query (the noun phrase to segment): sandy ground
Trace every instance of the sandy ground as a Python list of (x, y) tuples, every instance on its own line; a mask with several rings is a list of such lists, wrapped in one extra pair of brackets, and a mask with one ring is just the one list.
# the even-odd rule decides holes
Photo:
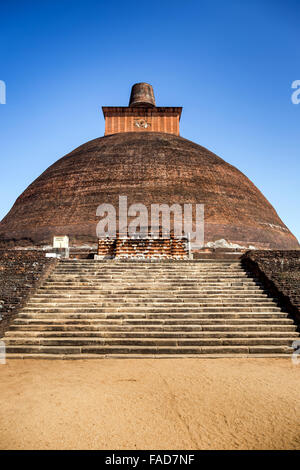
[(8, 449), (197, 449), (300, 449), (300, 365), (293, 365), (290, 359), (115, 359), (80, 361), (12, 360), (5, 365), (0, 365), (0, 449)]

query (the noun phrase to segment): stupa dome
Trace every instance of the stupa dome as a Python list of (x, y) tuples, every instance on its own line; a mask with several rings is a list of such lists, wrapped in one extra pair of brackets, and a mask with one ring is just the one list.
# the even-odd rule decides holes
[(82, 145), (53, 164), (26, 189), (0, 224), (0, 242), (9, 246), (50, 245), (54, 235), (68, 235), (72, 246), (96, 243), (97, 207), (102, 203), (110, 203), (117, 206), (119, 195), (128, 196), (128, 204), (141, 202), (149, 207), (152, 203), (182, 204), (189, 203), (203, 203), (205, 207), (205, 242), (212, 245), (220, 240), (246, 247), (281, 249), (298, 249), (299, 245), (296, 239), (281, 220), (272, 206), (250, 180), (236, 168), (205, 148), (173, 133), (146, 131), (139, 128), (137, 132), (120, 132), (95, 139)]

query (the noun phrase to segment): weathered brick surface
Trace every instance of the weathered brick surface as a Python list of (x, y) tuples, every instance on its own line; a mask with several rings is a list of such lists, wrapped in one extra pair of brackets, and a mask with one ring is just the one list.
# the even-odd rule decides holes
[(153, 238), (141, 239), (132, 239), (128, 237), (121, 238), (117, 237), (116, 239), (98, 239), (98, 250), (97, 254), (105, 259), (106, 258), (136, 258), (181, 259), (186, 258), (188, 254), (186, 246), (187, 242), (185, 238), (180, 239), (170, 238), (161, 238), (157, 239)]
[(4, 332), (7, 330), (10, 323), (20, 309), (25, 303), (28, 298), (41, 283), (55, 265), (57, 260), (45, 257), (45, 252), (37, 251), (0, 250), (0, 313), (1, 317), (0, 324), (0, 337), (2, 337)]
[(124, 107), (106, 106), (102, 107), (105, 120), (105, 136), (118, 133), (131, 132), (161, 132), (179, 135), (179, 123), (182, 111), (182, 107), (156, 107), (154, 92), (152, 86), (144, 82), (133, 85), (128, 108)]
[(150, 215), (151, 204), (164, 203), (169, 205), (191, 203), (204, 204), (205, 230), (205, 242), (213, 242), (221, 239), (244, 246), (254, 245), (257, 249), (298, 249), (299, 245), (296, 239), (280, 219), (274, 209), (249, 179), (235, 168), (205, 148), (187, 140), (171, 134), (154, 132), (126, 132), (108, 136), (93, 140), (81, 146), (49, 167), (41, 176), (34, 181), (18, 199), (9, 213), (0, 223), (0, 245), (12, 247), (19, 246), (50, 245), (54, 235), (69, 235), (71, 246), (94, 245), (97, 241), (96, 228), (99, 220), (96, 216), (97, 207), (103, 203), (109, 203), (118, 209), (119, 195), (126, 195), (128, 199), (128, 207), (134, 203), (142, 203), (146, 205)]
[(105, 119), (105, 135), (128, 132), (162, 132), (172, 134), (179, 135), (179, 122), (182, 108), (172, 107), (146, 108), (140, 107), (136, 108), (114, 107), (103, 107), (103, 111)]
[(279, 299), (279, 303), (290, 312), (294, 314), (298, 322), (300, 322), (300, 251), (250, 251), (244, 254), (242, 258), (243, 264), (256, 276), (260, 279), (271, 294)]

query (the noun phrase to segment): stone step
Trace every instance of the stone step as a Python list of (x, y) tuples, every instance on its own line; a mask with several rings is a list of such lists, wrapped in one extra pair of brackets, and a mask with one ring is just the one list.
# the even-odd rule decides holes
[(214, 270), (244, 270), (248, 269), (240, 263), (209, 264), (211, 265), (204, 264), (202, 265), (198, 263), (197, 264), (157, 263), (150, 263), (135, 263), (135, 265), (126, 265), (126, 263), (122, 263), (122, 265), (115, 265), (104, 263), (90, 265), (72, 266), (66, 266), (62, 264), (58, 264), (55, 269), (57, 271), (88, 271), (101, 272), (99, 271), (108, 272), (112, 271), (117, 272), (131, 271), (142, 272), (179, 272), (177, 273), (193, 271), (198, 272)]
[(10, 354), (50, 354), (57, 358), (57, 355), (63, 356), (68, 355), (101, 355), (105, 356), (113, 355), (134, 354), (145, 355), (149, 354), (154, 355), (187, 355), (212, 354), (216, 355), (233, 354), (244, 354), (248, 355), (257, 354), (290, 354), (294, 351), (287, 345), (275, 346), (264, 345), (254, 346), (223, 346), (208, 346), (194, 347), (190, 346), (172, 347), (130, 346), (132, 347), (124, 346), (98, 346), (73, 347), (43, 346), (8, 346), (6, 350), (8, 359)]
[(222, 264), (235, 265), (242, 265), (241, 259), (236, 258), (236, 256), (232, 256), (231, 258), (221, 259), (197, 259), (175, 260), (154, 260), (152, 261), (148, 259), (146, 260), (141, 259), (139, 260), (134, 260), (126, 259), (128, 260), (110, 259), (95, 260), (93, 259), (76, 259), (72, 258), (66, 259), (62, 259), (58, 265), (59, 267), (76, 266), (95, 266), (93, 267), (101, 266), (105, 267), (106, 266), (113, 267), (124, 266), (128, 266), (133, 265), (141, 268), (146, 267), (153, 267), (157, 266), (166, 267), (173, 267), (175, 266), (181, 269), (182, 267), (187, 266), (224, 265)]
[(251, 273), (248, 272), (241, 269), (236, 269), (232, 270), (205, 270), (201, 271), (197, 270), (181, 272), (167, 272), (155, 271), (155, 272), (148, 270), (140, 271), (130, 270), (118, 271), (120, 272), (110, 270), (106, 272), (102, 271), (83, 270), (71, 271), (55, 271), (53, 275), (61, 277), (74, 277), (78, 276), (99, 277), (107, 278), (112, 277), (115, 279), (127, 277), (132, 277), (136, 276), (141, 278), (145, 278), (148, 276), (152, 278), (156, 278), (160, 276), (168, 278), (187, 278), (191, 277), (200, 278), (204, 278), (208, 276), (239, 276), (246, 277), (244, 276), (252, 277)]
[(113, 273), (117, 275), (120, 274), (122, 275), (126, 273), (130, 275), (132, 273), (143, 275), (148, 274), (155, 275), (159, 274), (172, 275), (189, 275), (193, 273), (197, 275), (200, 274), (204, 275), (207, 273), (214, 273), (218, 272), (227, 273), (244, 273), (249, 271), (241, 266), (216, 266), (206, 267), (208, 266), (202, 268), (198, 266), (196, 267), (179, 268), (176, 266), (171, 269), (166, 269), (158, 267), (150, 267), (152, 266), (140, 269), (134, 267), (126, 268), (117, 268), (91, 267), (83, 268), (85, 267), (75, 268), (55, 268), (55, 273), (69, 273), (74, 274), (81, 273), (102, 274), (109, 275)]
[(102, 273), (84, 272), (80, 271), (71, 273), (58, 272), (54, 271), (51, 277), (55, 276), (56, 277), (62, 279), (68, 278), (73, 279), (81, 277), (89, 278), (94, 279), (111, 279), (115, 280), (124, 279), (142, 279), (140, 280), (149, 279), (167, 279), (171, 280), (200, 279), (225, 277), (225, 278), (229, 277), (246, 278), (254, 278), (246, 272), (242, 271), (232, 271), (228, 274), (226, 271), (222, 272), (202, 272), (204, 273), (195, 272), (176, 274), (174, 273), (170, 274), (157, 272), (157, 273), (146, 272), (141, 274), (133, 271), (128, 272), (116, 273)]
[(135, 268), (136, 267), (124, 268), (102, 268), (104, 267), (97, 268), (93, 267), (89, 268), (79, 267), (81, 268), (66, 268), (68, 269), (55, 268), (55, 273), (68, 274), (88, 273), (97, 275), (101, 274), (108, 275), (112, 274), (117, 275), (124, 275), (125, 273), (129, 275), (133, 273), (143, 276), (146, 274), (156, 275), (160, 274), (169, 275), (179, 275), (177, 276), (194, 274), (199, 275), (204, 275), (209, 272), (213, 274), (218, 272), (225, 273), (252, 273), (241, 266), (218, 266), (204, 267), (202, 268), (198, 266), (196, 267), (179, 268), (176, 266), (171, 269), (166, 269), (158, 267), (150, 267), (152, 266), (141, 269)]
[(113, 338), (109, 337), (101, 338), (98, 337), (80, 338), (75, 337), (71, 338), (42, 338), (36, 337), (32, 338), (26, 337), (20, 338), (3, 338), (6, 348), (17, 346), (23, 347), (40, 346), (57, 346), (61, 347), (76, 346), (84, 347), (89, 346), (155, 346), (159, 347), (174, 346), (178, 347), (185, 346), (255, 346), (263, 345), (276, 346), (291, 346), (295, 338), (294, 337), (280, 338), (273, 337), (267, 338), (239, 338), (194, 338), (190, 339), (174, 338)]
[(65, 291), (67, 289), (88, 287), (90, 290), (101, 286), (101, 290), (112, 290), (120, 292), (125, 289), (131, 289), (132, 291), (136, 291), (140, 289), (146, 290), (172, 290), (176, 292), (184, 290), (206, 289), (238, 287), (249, 288), (256, 288), (261, 284), (250, 281), (230, 282), (201, 282), (200, 284), (196, 283), (174, 283), (130, 283), (126, 282), (122, 283), (122, 287), (120, 289), (116, 289), (116, 283), (103, 283), (83, 282), (60, 282), (46, 282), (43, 287), (46, 288), (57, 289), (62, 287)]
[(60, 266), (82, 266), (86, 265), (90, 266), (94, 265), (95, 266), (124, 266), (136, 266), (142, 268), (142, 267), (153, 266), (158, 265), (162, 267), (167, 266), (172, 266), (181, 267), (185, 265), (207, 265), (224, 265), (241, 264), (241, 260), (232, 257), (231, 259), (205, 259), (183, 260), (127, 260), (108, 260), (76, 259), (62, 260)]
[(163, 294), (152, 293), (146, 292), (142, 295), (133, 294), (121, 295), (118, 293), (106, 295), (105, 296), (99, 293), (95, 295), (83, 292), (77, 295), (68, 293), (57, 293), (54, 297), (53, 293), (47, 293), (38, 291), (32, 298), (32, 301), (37, 300), (41, 301), (44, 300), (46, 301), (50, 299), (56, 301), (69, 302), (71, 298), (74, 302), (85, 300), (88, 301), (98, 299), (102, 299), (107, 298), (121, 301), (124, 299), (129, 299), (132, 301), (140, 301), (150, 299), (159, 299), (169, 301), (169, 299), (176, 300), (178, 299), (184, 301), (188, 300), (195, 301), (208, 300), (213, 299), (217, 300), (220, 298), (227, 300), (228, 299), (243, 299), (247, 300), (266, 299), (275, 300), (262, 291), (258, 293), (250, 293), (228, 294), (221, 293), (215, 294), (197, 295), (183, 294), (179, 295), (169, 291)]
[(92, 307), (88, 305), (78, 306), (73, 307), (69, 306), (49, 307), (45, 306), (41, 307), (36, 307), (30, 306), (23, 308), (22, 313), (78, 313), (76, 314), (85, 313), (142, 313), (146, 314), (150, 313), (182, 313), (182, 314), (206, 312), (210, 313), (221, 312), (225, 312), (240, 313), (241, 308), (245, 312), (279, 312), (281, 311), (280, 307), (272, 306), (260, 306), (260, 304), (251, 306), (225, 306), (220, 304), (213, 306), (202, 306), (196, 305), (193, 307), (184, 306), (176, 307), (172, 306), (172, 312), (170, 312), (170, 306), (140, 306), (129, 307), (124, 306), (104, 307), (100, 306)]
[(101, 295), (91, 296), (81, 295), (71, 296), (67, 294), (64, 296), (54, 295), (44, 296), (36, 295), (31, 299), (30, 304), (43, 305), (49, 305), (49, 303), (61, 305), (67, 305), (73, 303), (77, 305), (80, 304), (89, 305), (93, 303), (98, 304), (104, 302), (112, 302), (113, 305), (127, 303), (129, 302), (136, 305), (141, 304), (151, 303), (155, 302), (160, 304), (165, 303), (168, 305), (179, 303), (181, 305), (186, 305), (186, 303), (190, 303), (195, 304), (210, 303), (237, 303), (241, 305), (245, 305), (249, 303), (262, 303), (277, 305), (276, 299), (273, 299), (265, 295), (261, 295), (257, 294), (252, 296), (242, 295), (233, 296), (215, 295), (199, 296), (195, 295), (173, 296), (171, 293), (168, 297), (156, 295), (141, 296), (131, 295), (118, 296), (110, 295)]
[(107, 297), (106, 298), (82, 299), (53, 299), (49, 300), (33, 298), (30, 302), (27, 303), (27, 307), (48, 307), (67, 306), (72, 308), (75, 307), (83, 307), (87, 306), (92, 307), (96, 307), (100, 305), (101, 307), (128, 306), (134, 307), (143, 306), (147, 307), (152, 306), (156, 307), (161, 306), (176, 307), (180, 306), (189, 307), (216, 306), (220, 305), (229, 306), (276, 306), (276, 303), (271, 299), (266, 298), (244, 299), (223, 299), (225, 298), (215, 299), (216, 298), (198, 300), (194, 301), (188, 298), (184, 299), (154, 299), (142, 299), (135, 300), (123, 298), (124, 299), (114, 299)]
[(109, 331), (111, 330), (99, 331), (86, 329), (83, 331), (72, 330), (66, 331), (19, 331), (13, 331), (6, 333), (4, 338), (5, 342), (10, 341), (10, 344), (17, 344), (11, 341), (22, 341), (31, 338), (35, 339), (50, 338), (54, 339), (57, 338), (61, 339), (66, 338), (127, 338), (141, 338), (145, 339), (150, 338), (205, 338), (234, 338), (263, 338), (267, 339), (274, 338), (287, 338), (289, 339), (298, 337), (298, 333), (294, 331), (268, 331), (264, 330), (258, 331), (222, 331), (218, 330), (210, 331), (193, 331), (189, 330), (173, 331), (155, 331), (151, 330), (147, 331), (125, 331), (119, 328), (117, 331)]
[[(71, 354), (67, 355), (63, 354), (54, 354), (50, 353), (46, 354), (42, 353), (27, 354), (11, 353), (6, 355), (7, 360), (16, 359), (21, 360), (25, 359), (30, 360), (88, 360), (111, 359), (143, 359), (146, 357), (149, 359), (167, 359), (174, 358), (174, 354), (166, 354), (162, 353), (158, 354), (142, 354), (134, 353), (120, 354)], [(288, 360), (290, 353), (275, 353), (266, 351), (266, 353), (260, 353), (256, 352), (251, 354), (247, 353), (238, 353), (240, 352), (229, 353), (231, 352), (211, 354), (204, 352), (199, 357), (199, 354), (192, 354), (186, 353), (176, 354), (176, 358), (199, 358), (204, 359), (211, 358), (215, 359), (220, 358), (249, 358), (253, 357), (258, 358), (284, 358)]]
[(189, 276), (204, 277), (207, 275), (225, 275), (229, 274), (236, 275), (245, 275), (252, 276), (250, 272), (246, 271), (241, 268), (220, 269), (214, 268), (216, 269), (193, 269), (176, 271), (174, 270), (164, 270), (166, 271), (158, 270), (151, 270), (147, 269), (143, 270), (133, 270), (135, 269), (127, 270), (105, 270), (101, 269), (97, 270), (93, 269), (84, 269), (64, 270), (60, 269), (55, 271), (55, 275), (64, 276), (76, 276), (80, 275), (101, 276), (111, 276), (116, 277), (131, 276), (135, 275), (143, 277), (150, 275), (154, 277), (160, 276), (162, 275), (170, 277), (187, 277)]
[(43, 304), (33, 303), (23, 309), (23, 313), (61, 313), (118, 313), (122, 312), (127, 313), (182, 313), (223, 312), (228, 312), (239, 313), (239, 311), (253, 311), (258, 312), (262, 311), (269, 312), (276, 312), (282, 310), (272, 302), (268, 303), (259, 302), (255, 303), (228, 303), (224, 302), (212, 303), (194, 303), (196, 304), (181, 302), (183, 303), (149, 303), (133, 304), (106, 302), (99, 302), (94, 304), (83, 303), (79, 304), (63, 303), (51, 304), (41, 303)]
[(112, 273), (129, 273), (134, 272), (143, 274), (144, 273), (161, 273), (170, 274), (175, 273), (179, 274), (190, 273), (202, 273), (219, 271), (226, 272), (244, 272), (248, 270), (240, 265), (211, 265), (202, 266), (198, 265), (190, 266), (179, 266), (175, 265), (171, 266), (159, 266), (159, 264), (153, 265), (149, 264), (141, 267), (135, 266), (114, 266), (116, 267), (103, 265), (101, 266), (61, 267), (59, 266), (55, 268), (55, 272), (79, 272)]
[(74, 333), (79, 332), (93, 331), (98, 332), (116, 332), (121, 331), (125, 333), (146, 332), (164, 332), (213, 332), (213, 334), (221, 332), (277, 332), (287, 333), (296, 332), (297, 327), (293, 324), (287, 324), (249, 323), (241, 324), (232, 322), (227, 324), (224, 322), (216, 324), (201, 322), (201, 324), (156, 324), (144, 322), (139, 325), (123, 324), (108, 324), (104, 322), (100, 323), (86, 323), (80, 322), (71, 324), (65, 323), (43, 323), (40, 321), (37, 322), (13, 324), (7, 334), (10, 335), (12, 330), (17, 334), (23, 334), (24, 332), (38, 334), (43, 331), (47, 332), (64, 333), (70, 332)]
[(249, 276), (245, 273), (219, 274), (194, 275), (180, 276), (177, 275), (169, 276), (159, 274), (154, 276), (147, 273), (143, 276), (134, 273), (130, 274), (126, 273), (123, 275), (89, 275), (84, 275), (83, 273), (77, 274), (62, 274), (54, 273), (53, 275), (48, 277), (47, 282), (86, 282), (90, 281), (95, 282), (103, 281), (108, 282), (114, 281), (115, 282), (123, 281), (130, 282), (162, 282), (166, 283), (179, 281), (187, 283), (200, 282), (212, 280), (214, 282), (231, 280), (229, 281), (239, 280), (237, 281), (253, 280), (254, 278)]
[(71, 313), (73, 312), (43, 313), (21, 312), (18, 317), (32, 319), (36, 318), (45, 319), (83, 319), (96, 319), (100, 320), (107, 319), (123, 319), (121, 320), (129, 319), (133, 320), (150, 319), (159, 319), (164, 320), (179, 319), (182, 321), (186, 321), (194, 319), (213, 319), (228, 318), (226, 319), (235, 318), (262, 318), (260, 319), (269, 318), (286, 318), (286, 314), (279, 312), (239, 312), (235, 313), (231, 312), (195, 313), (178, 313), (174, 312), (172, 313), (168, 312), (164, 313), (161, 312), (157, 313), (126, 313), (122, 312), (106, 313)]
[(187, 276), (183, 278), (162, 276), (158, 276), (156, 277), (147, 275), (144, 278), (139, 276), (127, 276), (114, 278), (113, 276), (108, 277), (100, 276), (61, 276), (55, 275), (47, 279), (47, 283), (65, 283), (69, 284), (76, 283), (91, 283), (98, 284), (96, 283), (111, 284), (121, 283), (132, 284), (158, 284), (156, 283), (170, 284), (179, 282), (185, 285), (191, 285), (201, 283), (211, 283), (234, 282), (239, 282), (254, 283), (259, 281), (248, 276), (237, 275), (227, 276), (209, 276), (197, 277)]
[(138, 277), (144, 278), (147, 276), (155, 278), (156, 277), (161, 276), (173, 278), (177, 278), (194, 277), (219, 276), (233, 275), (238, 276), (245, 276), (252, 277), (251, 273), (240, 268), (241, 269), (205, 270), (192, 270), (180, 272), (172, 271), (159, 271), (145, 270), (141, 271), (135, 270), (125, 270), (115, 271), (109, 270), (105, 271), (101, 270), (97, 271), (93, 270), (67, 270), (55, 270), (54, 274), (61, 277), (66, 276), (76, 277), (81, 275), (85, 276), (96, 277), (107, 277), (122, 278), (126, 276), (132, 277), (135, 275)]
[(101, 271), (99, 270), (108, 271), (121, 271), (134, 269), (137, 271), (143, 271), (147, 270), (152, 271), (179, 271), (200, 270), (221, 269), (245, 269), (240, 262), (229, 262), (204, 264), (198, 263), (166, 263), (162, 262), (162, 263), (157, 262), (153, 263), (145, 262), (135, 262), (134, 265), (122, 262), (118, 264), (114, 263), (102, 262), (100, 263), (80, 264), (82, 265), (60, 263), (56, 266), (55, 270), (88, 270)]
[(52, 279), (47, 280), (44, 285), (52, 288), (56, 286), (64, 286), (65, 288), (71, 286), (89, 286), (96, 287), (98, 286), (115, 289), (118, 284), (122, 286), (122, 288), (127, 288), (130, 286), (133, 288), (149, 288), (160, 289), (172, 287), (176, 289), (188, 288), (207, 287), (212, 287), (216, 286), (221, 287), (244, 286), (260, 286), (261, 284), (257, 281), (248, 278), (242, 279), (233, 279), (235, 280), (225, 279), (203, 280), (199, 281), (189, 280), (177, 282), (173, 281), (163, 280), (152, 281), (149, 277), (146, 281), (134, 280), (131, 281), (127, 279), (122, 282), (113, 281), (89, 280), (82, 279), (78, 280), (69, 280), (61, 281), (56, 279), (50, 280)]
[(141, 271), (132, 269), (130, 270), (121, 270), (117, 271), (109, 270), (106, 271), (102, 270), (67, 270), (56, 270), (51, 274), (61, 277), (74, 277), (78, 276), (97, 277), (102, 277), (106, 278), (112, 277), (115, 279), (127, 277), (132, 277), (136, 276), (142, 278), (142, 279), (148, 276), (155, 278), (162, 276), (168, 278), (181, 278), (194, 277), (199, 278), (210, 276), (243, 276), (253, 277), (252, 273), (241, 268), (237, 269), (227, 269), (196, 270), (177, 271), (145, 270)]
[(35, 319), (31, 317), (28, 318), (20, 316), (15, 319), (11, 327), (22, 325), (26, 327), (41, 325), (59, 325), (68, 327), (70, 325), (92, 325), (98, 328), (100, 326), (101, 328), (114, 326), (118, 327), (122, 324), (122, 327), (139, 328), (148, 328), (149, 326), (154, 326), (158, 328), (172, 328), (176, 326), (189, 328), (196, 326), (206, 328), (211, 328), (226, 325), (232, 326), (233, 325), (253, 325), (258, 326), (262, 325), (267, 327), (278, 326), (291, 325), (296, 328), (293, 320), (285, 316), (278, 318), (269, 317), (255, 318), (251, 316), (239, 318), (232, 317), (226, 318), (223, 316), (218, 318), (214, 317), (202, 318), (186, 318), (182, 319), (181, 317), (171, 319), (165, 318), (150, 319), (142, 317), (138, 319), (134, 318), (125, 318), (107, 319), (106, 317), (101, 319), (93, 318), (66, 318), (66, 316), (55, 318), (50, 318), (47, 314), (46, 318), (41, 318), (37, 315)]
[(155, 295), (159, 294), (168, 295), (182, 295), (199, 294), (203, 295), (210, 294), (228, 294), (232, 293), (237, 294), (241, 293), (245, 294), (249, 293), (254, 294), (265, 292), (257, 286), (253, 286), (249, 286), (230, 288), (231, 287), (221, 288), (221, 287), (189, 289), (160, 289), (158, 288), (154, 290), (145, 289), (144, 287), (140, 288), (123, 288), (110, 290), (106, 289), (85, 287), (76, 287), (68, 286), (67, 290), (65, 286), (61, 286), (54, 288), (43, 286), (37, 291), (42, 294), (68, 293), (69, 295), (78, 294), (101, 294), (112, 295), (110, 294), (119, 295), (130, 294), (135, 295), (148, 294)]

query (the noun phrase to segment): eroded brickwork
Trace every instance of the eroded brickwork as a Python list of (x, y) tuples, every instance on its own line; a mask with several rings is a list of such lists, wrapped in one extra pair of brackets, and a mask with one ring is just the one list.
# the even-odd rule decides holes
[(243, 263), (255, 276), (259, 278), (265, 287), (273, 296), (278, 298), (281, 305), (290, 312), (295, 314), (296, 319), (300, 322), (300, 250), (278, 251), (250, 251), (244, 254), (242, 258)]
[(98, 242), (98, 256), (105, 258), (111, 258), (124, 259), (131, 258), (154, 259), (186, 259), (188, 256), (186, 239), (176, 239), (172, 238), (166, 239), (141, 239), (120, 238), (116, 239), (100, 239)]
[(7, 329), (10, 323), (16, 314), (25, 303), (28, 298), (32, 293), (41, 283), (54, 267), (56, 263), (56, 259), (46, 258), (44, 252), (36, 251), (0, 250), (0, 313), (1, 317), (0, 322), (0, 338)]
[(53, 164), (34, 181), (18, 199), (11, 210), (0, 224), (0, 246), (18, 246), (51, 245), (55, 235), (69, 235), (71, 248), (96, 244), (96, 228), (100, 218), (96, 216), (97, 207), (103, 203), (112, 204), (117, 210), (119, 203), (119, 195), (128, 196), (128, 208), (131, 204), (140, 203), (145, 204), (150, 215), (152, 204), (179, 204), (183, 207), (185, 203), (204, 204), (205, 230), (205, 243), (223, 240), (246, 247), (252, 245), (259, 249), (298, 249), (299, 245), (296, 239), (280, 219), (274, 209), (248, 178), (235, 168), (205, 148), (180, 137), (171, 134), (155, 132), (126, 132), (95, 139), (79, 147)]
[(182, 108), (168, 107), (145, 108), (141, 107), (134, 108), (130, 107), (103, 107), (103, 111), (105, 119), (105, 135), (128, 132), (162, 132), (170, 134), (179, 135), (179, 122)]

